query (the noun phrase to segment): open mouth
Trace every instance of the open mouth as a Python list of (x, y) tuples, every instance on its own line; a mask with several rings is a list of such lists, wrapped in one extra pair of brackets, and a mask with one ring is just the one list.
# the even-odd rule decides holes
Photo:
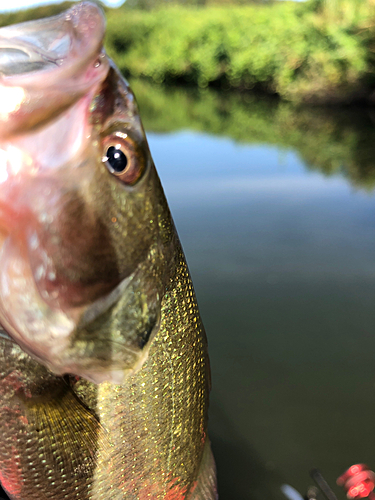
[[(139, 265), (145, 251), (134, 256), (134, 266), (121, 273), (118, 257), (111, 233), (113, 220), (105, 212), (113, 198), (109, 176), (103, 171), (99, 132), (101, 124), (92, 120), (91, 105), (105, 105), (97, 100), (111, 64), (102, 49), (105, 23), (101, 10), (93, 4), (83, 3), (56, 17), (0, 29), (0, 335), (3, 339), (9, 336), (28, 354), (58, 375), (72, 373), (97, 383), (105, 381), (121, 383), (126, 375), (139, 369), (147, 358), (151, 340), (158, 330), (160, 303), (158, 290), (150, 286), (143, 267)], [(105, 208), (97, 207), (97, 199)]]
[(84, 2), (55, 17), (20, 24), (0, 29), (0, 275), (0, 338), (9, 338), (8, 334), (29, 353), (39, 359), (50, 358), (52, 364), (69, 345), (69, 338), (80, 316), (80, 311), (64, 312), (58, 307), (52, 307), (43, 295), (43, 286), (38, 287), (44, 268), (49, 277), (52, 273), (45, 262), (30, 262), (30, 255), (44, 255), (42, 247), (39, 253), (33, 248), (32, 233), (34, 218), (43, 226), (45, 213), (51, 216), (51, 208), (55, 199), (68, 189), (66, 185), (57, 187), (55, 182), (39, 179), (54, 179), (55, 169), (68, 165), (86, 143), (90, 127), (86, 120), (88, 104), (108, 72), (109, 63), (102, 50), (105, 25), (103, 14), (96, 5)]

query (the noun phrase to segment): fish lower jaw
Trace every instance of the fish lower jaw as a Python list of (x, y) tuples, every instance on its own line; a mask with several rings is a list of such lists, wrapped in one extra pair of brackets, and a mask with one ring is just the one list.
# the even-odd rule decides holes
[[(0, 248), (0, 323), (8, 335), (28, 354), (57, 375), (72, 374), (86, 379), (96, 384), (107, 382), (114, 384), (122, 384), (130, 376), (140, 370), (148, 356), (149, 346), (139, 350), (105, 338), (109, 345), (109, 353), (116, 346), (115, 352), (105, 360), (103, 354), (99, 348), (90, 349), (90, 340), (82, 341), (76, 336), (78, 324), (82, 324), (84, 317), (86, 325), (95, 319), (96, 315), (103, 312), (115, 302), (130, 280), (126, 280), (108, 297), (94, 304), (95, 313), (86, 311), (86, 316), (83, 308), (77, 308), (67, 312), (52, 308), (44, 301), (37, 287), (33, 273), (29, 264), (24, 258), (20, 249), (7, 237)], [(104, 340), (99, 338), (95, 341), (100, 344)]]
[(129, 340), (126, 335), (112, 336), (113, 332), (104, 330), (100, 335), (95, 329), (90, 331), (92, 323), (113, 306), (125, 292), (134, 276), (127, 277), (110, 293), (104, 297), (95, 301), (88, 307), (71, 308), (67, 311), (52, 307), (44, 299), (38, 287), (34, 273), (25, 253), (18, 243), (8, 237), (3, 240), (0, 250), (0, 323), (11, 339), (21, 347), (24, 351), (57, 375), (73, 374), (97, 384), (108, 382), (114, 384), (120, 384), (140, 370), (147, 359), (152, 340), (159, 329), (159, 322), (155, 323), (146, 345), (140, 345), (136, 337)]

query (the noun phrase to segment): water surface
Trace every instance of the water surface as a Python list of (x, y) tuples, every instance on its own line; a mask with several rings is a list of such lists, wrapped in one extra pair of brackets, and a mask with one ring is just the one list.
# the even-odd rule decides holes
[(283, 498), (279, 490), (281, 483), (289, 483), (304, 495), (310, 483), (309, 470), (317, 466), (342, 500), (346, 495), (335, 486), (335, 479), (353, 463), (364, 462), (375, 469), (374, 435), (375, 341), (375, 194), (374, 133), (371, 115), (367, 110), (293, 110), (290, 106), (258, 98), (206, 92), (200, 95), (180, 90), (164, 92), (151, 86), (147, 92), (140, 83), (138, 97), (150, 145), (187, 256), (209, 341), (213, 383), (210, 418), (211, 437), (217, 462), (221, 500), (270, 499)]

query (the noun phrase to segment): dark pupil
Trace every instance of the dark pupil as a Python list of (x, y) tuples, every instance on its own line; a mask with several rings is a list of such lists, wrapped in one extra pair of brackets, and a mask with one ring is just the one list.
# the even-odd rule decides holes
[(122, 172), (126, 168), (128, 161), (126, 155), (120, 150), (122, 149), (118, 149), (113, 146), (112, 146), (108, 148), (106, 155), (108, 159), (109, 160), (107, 160), (112, 169), (116, 172)]

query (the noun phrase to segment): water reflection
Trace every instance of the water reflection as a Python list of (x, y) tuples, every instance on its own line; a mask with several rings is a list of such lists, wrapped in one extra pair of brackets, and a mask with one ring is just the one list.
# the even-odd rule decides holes
[(201, 92), (191, 89), (157, 87), (138, 80), (131, 82), (141, 106), (142, 115), (146, 128), (155, 132), (170, 132), (187, 129), (229, 138), (245, 143), (274, 145), (282, 150), (291, 148), (299, 154), (308, 168), (322, 172), (327, 175), (341, 174), (349, 178), (354, 185), (372, 189), (375, 185), (375, 160), (374, 153), (375, 133), (375, 110), (365, 110), (361, 108), (296, 108), (289, 103), (250, 94), (237, 94), (208, 90)]
[[(307, 471), (319, 466), (331, 485), (348, 466), (359, 461), (375, 467), (372, 433), (374, 415), (375, 289), (375, 198), (371, 193), (375, 178), (374, 159), (374, 131), (369, 113), (357, 111), (294, 110), (286, 104), (207, 92), (201, 96), (179, 90), (163, 92), (142, 85), (136, 89), (151, 146), (190, 265), (209, 339), (213, 378), (211, 417), (211, 434), (218, 464), (221, 499), (254, 500), (280, 498), (279, 486), (285, 481), (304, 493), (311, 482)], [(336, 488), (340, 499), (345, 494)]]

